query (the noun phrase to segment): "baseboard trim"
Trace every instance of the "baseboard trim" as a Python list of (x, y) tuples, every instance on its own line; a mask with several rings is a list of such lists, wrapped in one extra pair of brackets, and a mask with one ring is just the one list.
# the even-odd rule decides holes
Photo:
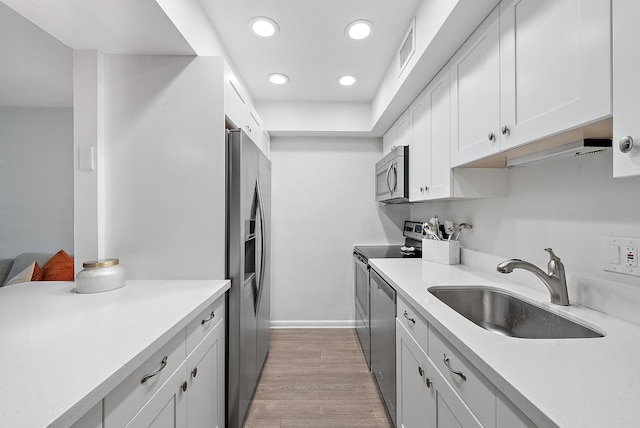
[(269, 326), (273, 329), (282, 329), (289, 328), (287, 329), (304, 328), (355, 328), (355, 320), (272, 320)]

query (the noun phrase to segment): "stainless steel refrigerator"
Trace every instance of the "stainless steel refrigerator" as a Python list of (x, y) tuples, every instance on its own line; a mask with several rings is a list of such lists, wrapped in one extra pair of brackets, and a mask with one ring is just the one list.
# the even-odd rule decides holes
[(269, 350), (270, 308), (270, 253), (271, 163), (243, 130), (232, 130), (227, 132), (227, 275), (231, 280), (231, 287), (228, 293), (227, 318), (227, 427), (232, 428), (242, 427)]

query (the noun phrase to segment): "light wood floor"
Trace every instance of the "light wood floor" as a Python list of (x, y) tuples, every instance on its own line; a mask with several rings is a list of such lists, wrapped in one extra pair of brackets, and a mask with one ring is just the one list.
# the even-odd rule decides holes
[(292, 427), (309, 428), (333, 428), (352, 427), (388, 428), (393, 427), (387, 416), (374, 381), (368, 370), (354, 329), (277, 329), (271, 331), (271, 343), (270, 352), (247, 419), (246, 428), (288, 428)]

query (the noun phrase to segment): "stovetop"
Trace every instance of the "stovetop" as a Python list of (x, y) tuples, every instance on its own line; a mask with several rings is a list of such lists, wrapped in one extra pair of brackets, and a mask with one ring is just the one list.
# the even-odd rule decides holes
[[(414, 252), (408, 251), (408, 249), (413, 247), (406, 247), (403, 245), (381, 245), (379, 246), (355, 246), (354, 251), (361, 255), (366, 259), (381, 258), (421, 258), (421, 248), (414, 247)], [(402, 248), (406, 249), (404, 252)]]

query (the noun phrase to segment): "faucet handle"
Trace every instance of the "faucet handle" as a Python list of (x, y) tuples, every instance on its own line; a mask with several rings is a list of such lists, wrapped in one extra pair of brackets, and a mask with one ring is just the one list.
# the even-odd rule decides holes
[(550, 260), (548, 264), (548, 269), (550, 274), (558, 270), (564, 270), (564, 266), (559, 257), (555, 254), (551, 248), (545, 248), (544, 250), (548, 252), (550, 256)]

